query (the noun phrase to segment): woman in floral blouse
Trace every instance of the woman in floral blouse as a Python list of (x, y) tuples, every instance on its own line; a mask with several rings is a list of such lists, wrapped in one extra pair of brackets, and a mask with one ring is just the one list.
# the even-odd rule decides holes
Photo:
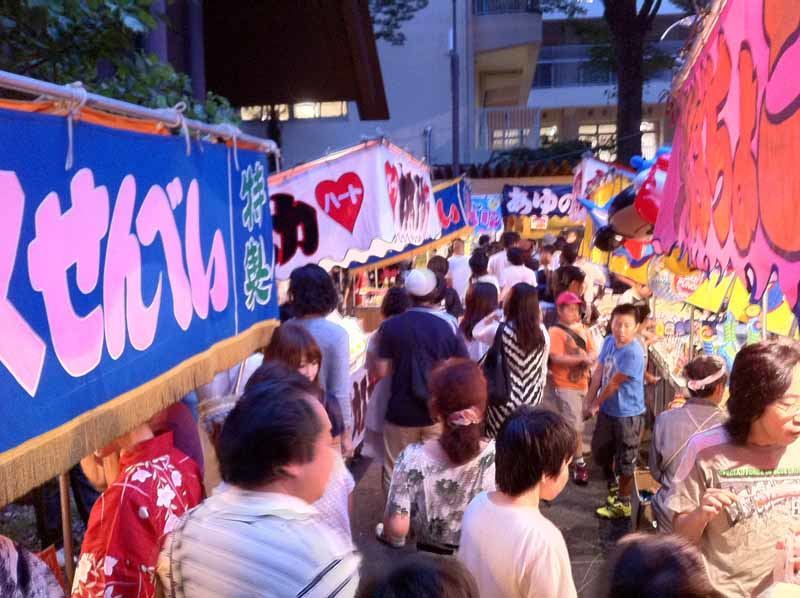
[(480, 492), (495, 489), (495, 442), (485, 439), (483, 433), (487, 399), (486, 382), (478, 365), (469, 359), (453, 358), (444, 362), (433, 371), (430, 379), (431, 403), (430, 407), (433, 418), (443, 424), (443, 433), (439, 439), (410, 445), (400, 454), (392, 476), (383, 524), (378, 526), (378, 538), (394, 546), (402, 546), (412, 526), (416, 537), (417, 548), (441, 554), (453, 554), (458, 547), (463, 513), (471, 499)]

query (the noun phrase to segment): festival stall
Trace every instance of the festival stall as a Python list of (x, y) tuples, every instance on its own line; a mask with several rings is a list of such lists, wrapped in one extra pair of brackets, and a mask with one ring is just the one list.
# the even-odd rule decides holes
[[(707, 277), (685, 301), (693, 309), (687, 350), (676, 352), (686, 357), (699, 351), (721, 355), (729, 364), (741, 346), (770, 334), (797, 336), (798, 281), (800, 277), (800, 243), (797, 233), (800, 217), (795, 201), (800, 187), (800, 172), (791, 162), (800, 150), (800, 112), (796, 79), (798, 41), (793, 34), (797, 17), (787, 3), (716, 2), (693, 46), (686, 65), (672, 84), (677, 116), (676, 132), (654, 233), (655, 244), (661, 252), (680, 251), (691, 265), (703, 271)], [(681, 364), (675, 360), (673, 371)]]
[(438, 232), (418, 245), (409, 244), (403, 249), (391, 251), (383, 257), (370, 258), (364, 265), (353, 265), (351, 272), (370, 282), (357, 288), (356, 292), (359, 297), (358, 304), (362, 313), (369, 314), (371, 322), (380, 323), (379, 307), (387, 290), (395, 284), (395, 279), (399, 272), (395, 265), (404, 262), (424, 266), (431, 255), (443, 249), (456, 238), (466, 239), (472, 235), (472, 229), (469, 224), (470, 188), (464, 176), (441, 183), (434, 187), (434, 197), (439, 227)]
[[(232, 129), (196, 123), (171, 110), (149, 110), (96, 95), (0, 72), (0, 86), (55, 99), (28, 103), (5, 101), (0, 106), (0, 129), (7, 142), (0, 145), (0, 191), (4, 208), (0, 247), (3, 333), (0, 337), (0, 381), (4, 390), (0, 418), (9, 423), (0, 428), (0, 506), (60, 474), (63, 506), (68, 504), (65, 473), (85, 456), (102, 447), (265, 345), (276, 323), (277, 309), (273, 275), (272, 228), (268, 204), (266, 151), (274, 151), (274, 143), (237, 134), (236, 143), (215, 143), (197, 138), (196, 133), (230, 139)], [(70, 518), (65, 517), (67, 578), (72, 569)], [(114, 116), (97, 108), (109, 108), (138, 117)], [(180, 135), (169, 134), (178, 122)]]
[[(365, 361), (368, 335), (380, 322), (379, 305), (392, 276), (390, 266), (429, 251), (469, 232), (467, 216), (469, 203), (468, 187), (462, 178), (433, 188), (428, 167), (420, 160), (384, 139), (369, 141), (271, 176), (269, 180), (276, 261), (276, 279), (286, 281), (294, 268), (314, 262), (327, 270), (346, 269), (350, 283), (345, 290), (355, 298), (354, 318), (332, 314), (348, 331), (350, 339), (351, 376), (353, 385), (353, 411), (356, 416), (354, 445), (358, 444), (363, 436), (367, 397)], [(352, 285), (363, 272), (367, 282), (358, 286)], [(372, 274), (374, 279), (370, 284), (368, 274)]]
[(501, 207), (504, 220), (504, 229), (518, 232), (523, 238), (540, 239), (547, 235), (557, 235), (567, 228), (580, 229), (584, 227), (585, 211), (579, 201), (574, 197), (572, 187), (568, 185), (504, 185), (502, 193)]
[(706, 271), (726, 265), (743, 281), (754, 302), (759, 303), (771, 284), (776, 282), (790, 307), (797, 308), (800, 273), (800, 214), (796, 203), (800, 185), (800, 169), (793, 163), (800, 150), (800, 97), (796, 81), (798, 39), (795, 34), (796, 12), (789, 2), (717, 2), (693, 48), (686, 66), (676, 78), (672, 89), (678, 117), (669, 170), (653, 238), (663, 252), (675, 247), (686, 253), (691, 264)]
[(308, 263), (316, 263), (327, 269), (337, 266), (351, 267), (404, 250), (410, 245), (417, 246), (442, 233), (427, 165), (383, 138), (369, 141), (274, 175), (270, 177), (271, 202), (275, 235), (276, 259), (276, 275), (279, 280), (287, 279), (293, 269)]

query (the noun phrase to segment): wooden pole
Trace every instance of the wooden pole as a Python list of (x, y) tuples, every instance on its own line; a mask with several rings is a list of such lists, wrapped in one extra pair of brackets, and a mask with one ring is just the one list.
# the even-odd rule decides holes
[(689, 345), (688, 357), (691, 361), (694, 357), (694, 333), (695, 311), (695, 307), (691, 305), (690, 318)]
[(768, 337), (767, 324), (767, 320), (768, 302), (766, 289), (762, 297), (760, 318), (761, 320), (761, 336), (762, 340), (766, 340)]
[(70, 494), (69, 473), (63, 473), (59, 475), (59, 486), (62, 526), (63, 542), (67, 588), (71, 588), (74, 575), (74, 552), (70, 503)]

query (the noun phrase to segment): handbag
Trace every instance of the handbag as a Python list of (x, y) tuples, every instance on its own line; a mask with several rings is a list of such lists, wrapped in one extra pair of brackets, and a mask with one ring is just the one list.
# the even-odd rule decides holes
[(503, 345), (502, 340), (504, 325), (502, 322), (498, 327), (492, 345), (481, 360), (480, 365), (487, 382), (488, 398), (489, 404), (493, 406), (500, 406), (505, 404), (509, 401), (507, 375), (503, 354)]

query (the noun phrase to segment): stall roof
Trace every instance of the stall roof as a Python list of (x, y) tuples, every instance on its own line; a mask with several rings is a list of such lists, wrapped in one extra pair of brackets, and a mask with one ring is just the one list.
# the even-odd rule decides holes
[(274, 0), (263, 2), (222, 2), (217, 0), (205, 3), (205, 53), (207, 86), (239, 106), (291, 103), (306, 101), (356, 101), (361, 120), (385, 120), (390, 117), (367, 0), (312, 0), (296, 1)]

